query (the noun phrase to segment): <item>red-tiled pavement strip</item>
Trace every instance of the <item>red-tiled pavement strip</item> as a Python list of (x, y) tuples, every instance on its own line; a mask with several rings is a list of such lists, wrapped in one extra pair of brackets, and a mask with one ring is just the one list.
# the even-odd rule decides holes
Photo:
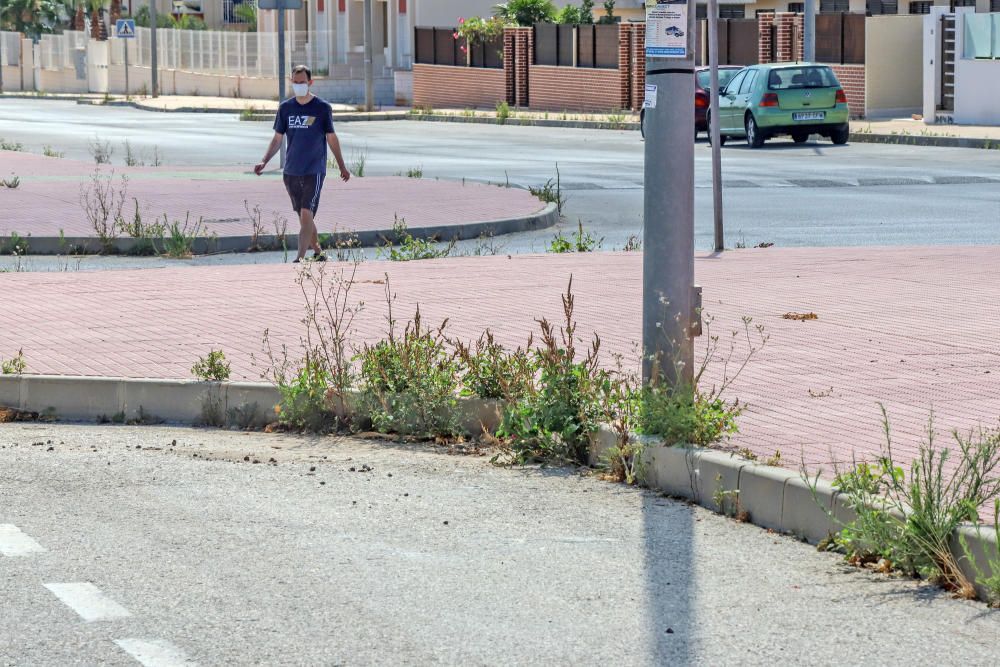
[[(1000, 272), (1000, 248), (969, 248), (744, 250), (696, 259), (698, 281), (704, 288), (704, 310), (717, 318), (713, 329), (725, 339), (745, 314), (766, 326), (771, 338), (729, 394), (749, 404), (737, 443), (767, 457), (778, 450), (789, 464), (848, 461), (855, 446), (860, 453), (879, 451), (879, 400), (890, 410), (902, 455), (912, 455), (932, 409), (940, 430), (995, 424), (1000, 413)], [(0, 274), (4, 305), (0, 335), (0, 356), (9, 357), (23, 347), (30, 371), (49, 374), (188, 378), (192, 363), (211, 348), (222, 348), (232, 362), (234, 379), (259, 379), (250, 354), (259, 352), (262, 332), (268, 327), (276, 343), (298, 344), (303, 299), (295, 284), (296, 269), (288, 264), (210, 268), (182, 268), (84, 273)], [(407, 318), (418, 302), (427, 323), (449, 318), (450, 335), (471, 339), (489, 326), (507, 345), (523, 344), (538, 318), (561, 319), (560, 295), (572, 273), (580, 335), (599, 332), (606, 352), (631, 355), (640, 334), (641, 254), (601, 254), (463, 258), (407, 263), (368, 262), (359, 266), (353, 296), (367, 304), (356, 324), (356, 342), (375, 340), (384, 330), (383, 272), (390, 273), (397, 318)], [(792, 321), (781, 318), (787, 312), (815, 312), (817, 321)], [(715, 364), (708, 374), (717, 380), (721, 365)]]
[[(526, 217), (541, 211), (545, 206), (525, 190), (461, 182), (391, 177), (352, 178), (346, 185), (331, 171), (324, 187), (317, 221), (321, 232), (391, 230), (397, 214), (411, 229)], [(273, 172), (257, 178), (247, 165), (246, 170), (211, 168), (102, 167), (100, 181), (106, 188), (109, 178), (117, 194), (123, 176), (127, 176), (125, 215), (131, 222), (136, 200), (147, 223), (167, 215), (171, 221), (204, 218), (207, 232), (225, 236), (249, 236), (253, 231), (245, 204), (261, 206), (265, 234), (274, 233), (273, 220), (284, 216), (290, 233), (298, 230), (281, 178)], [(15, 232), (23, 236), (56, 238), (62, 230), (66, 237), (96, 237), (81, 204), (81, 189), (88, 189), (96, 166), (82, 162), (15, 152), (0, 152), (0, 178), (20, 177), (21, 183), (17, 189), (0, 188), (0, 237)]]

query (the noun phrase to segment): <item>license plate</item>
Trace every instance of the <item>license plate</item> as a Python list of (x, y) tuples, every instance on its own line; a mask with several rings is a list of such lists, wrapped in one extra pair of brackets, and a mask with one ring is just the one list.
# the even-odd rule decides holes
[(825, 120), (825, 112), (821, 111), (816, 111), (812, 112), (796, 112), (792, 114), (793, 121), (821, 120)]

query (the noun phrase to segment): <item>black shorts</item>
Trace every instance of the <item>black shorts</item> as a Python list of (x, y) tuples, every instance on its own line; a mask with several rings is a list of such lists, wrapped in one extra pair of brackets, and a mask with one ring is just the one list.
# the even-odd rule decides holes
[(291, 200), (293, 210), (298, 214), (304, 209), (309, 210), (315, 215), (318, 209), (322, 189), (326, 174), (316, 174), (304, 176), (294, 176), (285, 174), (283, 178), (285, 186)]

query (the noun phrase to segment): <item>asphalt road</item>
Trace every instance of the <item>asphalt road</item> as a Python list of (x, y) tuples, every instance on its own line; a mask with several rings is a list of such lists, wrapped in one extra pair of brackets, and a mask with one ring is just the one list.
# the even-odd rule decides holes
[(979, 603), (955, 601), (933, 588), (849, 569), (839, 557), (683, 503), (563, 470), (507, 469), (490, 466), (485, 457), (449, 455), (428, 446), (170, 428), (11, 424), (0, 426), (0, 665), (129, 665), (171, 665), (538, 664), (550, 665), (829, 664), (930, 665), (995, 663), (1000, 616)]
[[(1000, 244), (1000, 151), (858, 144), (836, 147), (824, 139), (800, 145), (778, 139), (757, 151), (735, 144), (723, 148), (727, 247), (771, 242), (781, 246)], [(344, 123), (338, 127), (348, 160), (364, 153), (369, 174), (393, 174), (419, 167), (426, 178), (466, 179), (535, 187), (556, 176), (557, 163), (567, 201), (565, 230), (575, 228), (578, 219), (610, 249), (622, 247), (631, 235), (641, 233), (644, 146), (636, 132), (628, 132), (397, 121)], [(153, 113), (124, 108), (95, 107), (54, 100), (0, 99), (0, 137), (23, 143), (28, 151), (39, 152), (47, 144), (73, 158), (90, 159), (89, 145), (96, 140), (110, 141), (116, 150), (113, 160), (122, 163), (124, 139), (149, 159), (155, 146), (167, 165), (249, 165), (258, 160), (271, 133), (269, 124), (240, 122), (234, 115)], [(702, 250), (711, 248), (710, 147), (702, 140), (696, 144), (696, 244)], [(505, 239), (505, 252), (542, 251), (554, 234), (552, 230)]]

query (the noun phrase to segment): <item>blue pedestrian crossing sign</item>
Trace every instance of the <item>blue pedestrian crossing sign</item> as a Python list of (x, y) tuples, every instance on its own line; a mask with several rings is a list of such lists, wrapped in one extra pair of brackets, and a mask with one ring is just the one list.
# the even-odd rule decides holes
[(135, 23), (134, 19), (118, 19), (116, 23), (116, 38), (132, 39), (135, 38)]

